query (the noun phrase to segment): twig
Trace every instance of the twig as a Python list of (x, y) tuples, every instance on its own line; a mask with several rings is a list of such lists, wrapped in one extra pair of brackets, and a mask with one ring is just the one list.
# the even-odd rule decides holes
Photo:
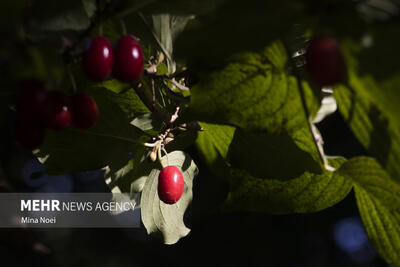
[(171, 116), (170, 123), (173, 124), (179, 116), (178, 114), (180, 109), (180, 106), (177, 106), (175, 111), (173, 115)]
[(77, 91), (77, 87), (75, 77), (74, 77), (70, 67), (68, 64), (67, 67), (66, 65), (68, 75), (71, 82), (72, 88), (72, 93), (76, 93)]
[[(160, 95), (162, 102), (162, 103), (164, 107), (166, 106), (166, 102), (163, 95), (162, 89), (159, 87), (158, 86), (158, 91)], [(167, 102), (170, 103), (170, 101)]]
[(155, 105), (156, 101), (155, 88), (155, 84), (154, 79), (151, 79), (151, 84), (153, 99), (153, 105)]

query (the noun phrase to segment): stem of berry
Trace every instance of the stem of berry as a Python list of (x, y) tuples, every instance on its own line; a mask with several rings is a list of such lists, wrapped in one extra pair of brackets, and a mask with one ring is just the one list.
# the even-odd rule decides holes
[(288, 57), (294, 73), (297, 80), (300, 97), (307, 123), (308, 128), (311, 135), (313, 139), (313, 142), (318, 153), (320, 159), (322, 163), (325, 167), (329, 166), (327, 162), (326, 158), (321, 151), (320, 146), (319, 146), (315, 136), (314, 133), (312, 126), (311, 117), (308, 109), (307, 104), (305, 97), (304, 90), (301, 80), (301, 78), (296, 65), (293, 60), (291, 50), (289, 46), (287, 44), (285, 40), (284, 43), (285, 49), (288, 55)]
[(69, 64), (68, 66), (67, 64), (67, 71), (69, 78), (71, 82), (72, 90), (72, 94), (76, 93), (77, 92), (77, 88), (76, 84), (75, 77), (74, 77)]
[(158, 152), (158, 158), (160, 163), (163, 169), (164, 167), (165, 169), (165, 164), (164, 166), (162, 159), (161, 151), (160, 147), (157, 152)]
[(168, 154), (164, 147), (162, 146), (161, 148), (165, 155), (167, 160), (167, 166), (171, 165), (169, 163)]
[(122, 34), (125, 35), (127, 34), (127, 30), (125, 22), (121, 19), (120, 18), (120, 23), (122, 31)]

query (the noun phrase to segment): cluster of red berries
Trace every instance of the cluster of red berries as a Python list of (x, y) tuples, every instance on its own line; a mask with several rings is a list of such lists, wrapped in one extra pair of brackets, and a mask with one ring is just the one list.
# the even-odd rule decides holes
[(82, 67), (88, 78), (95, 81), (99, 81), (103, 80), (112, 73), (115, 78), (124, 82), (132, 82), (140, 78), (143, 71), (144, 63), (144, 59), (143, 52), (139, 43), (132, 35), (123, 35), (117, 42), (114, 50), (113, 50), (109, 41), (105, 37), (101, 36), (96, 37), (91, 40), (83, 56)]
[(162, 169), (159, 174), (158, 181), (158, 193), (160, 200), (167, 204), (173, 204), (177, 202), (181, 197), (184, 191), (184, 181), (182, 173), (176, 166), (167, 166)]
[[(68, 96), (61, 92), (51, 91), (47, 91), (42, 81), (35, 80), (27, 80), (21, 83), (17, 96), (16, 103), (17, 116), (15, 124), (15, 140), (22, 146), (28, 149), (34, 149), (39, 147), (43, 143), (46, 128), (57, 129), (62, 129), (71, 126), (83, 129), (87, 129), (94, 125), (98, 117), (99, 113), (97, 105), (94, 99), (88, 95), (83, 93)], [(139, 79), (143, 71), (144, 63), (144, 56), (140, 45), (136, 39), (130, 35), (120, 37), (113, 51), (109, 41), (103, 36), (96, 37), (91, 40), (83, 56), (83, 60), (82, 67), (88, 78), (97, 81), (103, 80), (112, 72), (116, 79), (126, 82), (131, 82)]]
[(20, 84), (16, 98), (16, 108), (17, 114), (15, 122), (15, 138), (18, 143), (25, 148), (30, 149), (38, 148), (43, 142), (45, 135), (46, 128), (57, 129), (62, 129), (71, 126), (82, 129), (87, 129), (93, 126), (97, 119), (99, 114), (98, 108), (94, 99), (85, 93), (80, 93), (69, 96), (61, 92), (55, 91), (48, 91), (43, 82), (33, 79), (24, 81)]
[[(105, 79), (112, 73), (115, 78), (124, 82), (132, 82), (138, 80), (142, 74), (144, 65), (144, 56), (140, 45), (136, 39), (130, 35), (125, 35), (118, 40), (113, 51), (110, 43), (105, 37), (101, 36), (96, 37), (91, 40), (83, 56), (82, 67), (88, 78), (95, 81), (100, 81)], [(182, 173), (176, 166), (167, 166), (161, 170), (158, 179), (158, 194), (160, 199), (167, 204), (175, 204), (181, 197), (184, 190), (184, 182)]]

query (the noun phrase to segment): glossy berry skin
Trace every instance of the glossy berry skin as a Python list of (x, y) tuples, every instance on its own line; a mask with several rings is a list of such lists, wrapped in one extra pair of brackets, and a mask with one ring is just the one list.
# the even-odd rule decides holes
[(144, 65), (144, 56), (141, 47), (139, 43), (132, 35), (126, 35), (121, 37), (116, 44), (114, 52), (115, 59), (114, 62), (113, 74), (115, 78), (121, 81), (128, 82), (132, 82), (138, 80), (142, 74)]
[(94, 99), (90, 96), (84, 93), (74, 94), (76, 95), (71, 96), (72, 110), (73, 112), (72, 123), (74, 127), (82, 129), (88, 129), (94, 125), (99, 115), (99, 111), (96, 103)]
[(114, 58), (113, 51), (111, 45), (107, 39), (103, 36), (99, 36), (94, 38), (90, 41), (86, 50), (83, 56), (82, 68), (89, 79), (96, 81), (100, 81), (105, 79), (111, 72), (113, 67)]
[(14, 129), (14, 133), (15, 141), (23, 148), (31, 150), (39, 148), (42, 144), (44, 140), (45, 136), (45, 129), (43, 125), (32, 121), (25, 121), (17, 118), (15, 122)]
[(346, 67), (345, 66), (344, 59), (337, 42), (334, 38), (324, 36), (313, 38), (309, 44), (306, 53), (306, 67), (309, 74), (312, 79), (317, 85), (322, 86), (332, 85), (338, 83), (344, 79)]
[(158, 193), (159, 197), (164, 203), (169, 204), (173, 204), (177, 202), (181, 197), (183, 193), (184, 189), (184, 181), (182, 173), (176, 166), (168, 166), (163, 168), (160, 173), (158, 179)]
[(63, 93), (54, 91), (55, 92), (49, 92), (45, 105), (46, 112), (46, 116), (45, 118), (46, 122), (46, 126), (53, 129), (62, 129), (70, 126), (72, 120), (71, 107), (70, 98)]
[(44, 113), (45, 112), (44, 105), (46, 101), (47, 97), (47, 90), (43, 82), (39, 80), (33, 79), (28, 79), (22, 81), (19, 86), (16, 95), (16, 105), (17, 115), (21, 121), (34, 121), (39, 122), (43, 121)]

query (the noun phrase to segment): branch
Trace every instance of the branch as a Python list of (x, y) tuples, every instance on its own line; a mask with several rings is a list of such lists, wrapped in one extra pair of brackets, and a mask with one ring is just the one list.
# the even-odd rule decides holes
[(142, 84), (133, 84), (132, 86), (137, 94), (141, 100), (146, 106), (154, 115), (156, 118), (165, 123), (168, 125), (171, 125), (171, 121), (172, 115), (163, 107), (156, 101), (153, 101), (153, 96), (147, 92)]

